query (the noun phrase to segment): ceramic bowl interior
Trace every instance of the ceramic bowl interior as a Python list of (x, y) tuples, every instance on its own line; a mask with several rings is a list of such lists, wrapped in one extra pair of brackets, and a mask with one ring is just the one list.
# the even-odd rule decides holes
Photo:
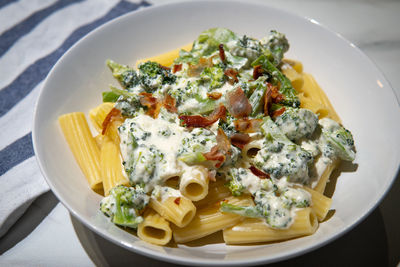
[[(337, 34), (320, 25), (316, 21), (304, 18), (263, 5), (237, 2), (206, 2), (202, 1), (162, 5), (138, 11), (116, 19), (92, 32), (70, 49), (54, 67), (48, 77), (40, 94), (35, 113), (33, 139), (36, 155), (43, 174), (54, 193), (73, 215), (93, 230), (110, 240), (134, 252), (170, 262), (189, 264), (235, 265), (273, 262), (301, 254), (323, 245), (346, 232), (359, 222), (377, 205), (389, 188), (396, 174), (400, 160), (400, 118), (399, 105), (390, 86), (382, 74), (360, 50)], [(180, 245), (176, 247), (159, 247), (147, 243), (113, 225), (98, 210), (101, 197), (89, 189), (88, 185), (68, 147), (57, 123), (57, 117), (65, 113), (76, 111), (87, 112), (101, 102), (101, 92), (108, 90), (108, 84), (116, 84), (105, 64), (107, 58), (121, 63), (133, 65), (137, 59), (156, 55), (192, 42), (201, 31), (215, 26), (228, 28), (238, 33), (259, 38), (264, 37), (272, 28), (285, 33), (290, 42), (290, 51), (286, 57), (303, 61), (305, 71), (313, 74), (330, 99), (346, 127), (352, 131), (356, 143), (357, 157), (354, 164), (342, 164), (340, 176), (335, 183), (332, 208), (336, 211), (329, 220), (321, 224), (317, 232), (311, 236), (278, 243), (247, 246), (227, 246), (218, 242), (218, 238), (195, 245)]]

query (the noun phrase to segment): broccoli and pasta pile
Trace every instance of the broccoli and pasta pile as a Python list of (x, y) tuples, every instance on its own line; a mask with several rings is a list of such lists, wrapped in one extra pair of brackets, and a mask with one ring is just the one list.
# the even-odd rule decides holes
[(352, 161), (355, 157), (353, 136), (340, 124), (340, 120), (326, 96), (310, 74), (304, 73), (300, 62), (283, 58), (290, 47), (284, 34), (274, 31), (260, 40), (239, 35), (225, 28), (212, 28), (201, 33), (192, 45), (148, 60), (140, 60), (135, 68), (108, 60), (107, 64), (119, 85), (110, 85), (110, 90), (103, 93), (103, 103), (89, 112), (89, 117), (97, 133), (93, 138), (83, 113), (79, 112), (62, 115), (59, 122), (72, 151), (93, 190), (103, 191), (105, 196), (100, 204), (100, 210), (116, 225), (137, 229), (137, 235), (145, 241), (159, 245), (167, 245), (172, 239), (178, 243), (185, 243), (222, 230), (225, 242), (231, 244), (277, 241), (312, 234), (330, 210), (331, 200), (323, 194), (329, 176), (340, 160)]

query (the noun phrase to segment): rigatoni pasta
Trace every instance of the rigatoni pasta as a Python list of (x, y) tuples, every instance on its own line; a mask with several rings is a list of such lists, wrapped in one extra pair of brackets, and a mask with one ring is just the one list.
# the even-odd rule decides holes
[(89, 111), (89, 117), (96, 132), (93, 136), (82, 113), (72, 113), (61, 116), (59, 122), (68, 143), (90, 186), (98, 192), (103, 190), (105, 196), (100, 204), (100, 209), (115, 225), (137, 229), (137, 236), (147, 242), (158, 245), (167, 245), (172, 239), (177, 243), (187, 243), (222, 230), (225, 244), (240, 244), (281, 241), (312, 234), (317, 230), (319, 222), (325, 221), (333, 200), (323, 194), (330, 176), (341, 160), (353, 161), (355, 156), (353, 136), (340, 123), (340, 119), (329, 100), (311, 75), (303, 72), (303, 64), (299, 61), (282, 58), (290, 46), (284, 34), (272, 30), (268, 36), (259, 40), (221, 28), (212, 28), (201, 33), (194, 43), (162, 55), (137, 61), (136, 69), (108, 60), (107, 64), (119, 86), (110, 85), (110, 91), (103, 92), (103, 103)]
[(86, 177), (91, 188), (96, 191), (101, 189), (102, 178), (101, 177), (99, 163), (100, 165), (100, 152), (94, 139), (91, 133), (84, 114), (80, 112), (75, 112), (60, 116), (58, 120), (65, 138), (76, 160), (85, 176)]

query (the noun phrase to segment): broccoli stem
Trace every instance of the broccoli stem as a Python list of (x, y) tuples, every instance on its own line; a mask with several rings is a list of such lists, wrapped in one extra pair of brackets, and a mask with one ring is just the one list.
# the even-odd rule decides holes
[(230, 203), (221, 202), (220, 211), (223, 212), (231, 213), (240, 215), (245, 217), (256, 218), (264, 218), (263, 214), (259, 211), (256, 206), (240, 206), (229, 204)]
[(262, 109), (264, 102), (262, 99), (263, 98), (267, 87), (262, 85), (258, 85), (253, 92), (249, 98), (249, 101), (252, 107), (252, 111), (251, 116), (253, 116), (253, 117), (259, 114), (262, 110)]
[(178, 157), (178, 160), (182, 161), (189, 165), (199, 164), (205, 161), (206, 161), (206, 159), (201, 152), (195, 152), (193, 153), (188, 153), (182, 154), (182, 155)]

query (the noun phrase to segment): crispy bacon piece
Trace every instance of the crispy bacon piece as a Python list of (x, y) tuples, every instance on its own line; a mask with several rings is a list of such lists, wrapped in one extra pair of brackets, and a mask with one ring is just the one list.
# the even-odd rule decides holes
[(272, 101), (272, 91), (273, 87), (271, 83), (267, 83), (267, 89), (264, 96), (264, 113), (267, 117), (269, 114), (269, 108)]
[(249, 168), (252, 173), (257, 176), (261, 179), (270, 178), (270, 175), (266, 173), (265, 173), (257, 168), (253, 166), (252, 166)]
[(284, 100), (285, 99), (284, 95), (280, 93), (278, 87), (271, 84), (270, 86), (271, 90), (271, 94), (272, 102), (274, 103), (278, 103)]
[(222, 93), (218, 92), (210, 92), (212, 93), (207, 93), (208, 98), (215, 100), (219, 99), (222, 95)]
[(247, 133), (253, 133), (259, 131), (260, 127), (262, 123), (262, 119), (254, 119), (242, 118), (233, 121), (235, 128), (237, 131)]
[(238, 82), (238, 78), (237, 77), (238, 73), (239, 72), (234, 69), (230, 68), (224, 71), (224, 73), (228, 78), (228, 82), (233, 85), (233, 84)]
[(252, 107), (248, 99), (244, 93), (244, 91), (239, 87), (238, 87), (233, 91), (228, 92), (226, 96), (227, 100), (227, 108), (230, 113), (233, 117), (238, 118), (247, 117), (252, 111)]
[(221, 105), (213, 111), (210, 115), (206, 117), (199, 115), (180, 115), (179, 118), (183, 121), (183, 125), (187, 127), (206, 127), (213, 124), (214, 123), (219, 119), (221, 119), (225, 120), (226, 118), (226, 110), (225, 106)]
[(280, 108), (279, 110), (275, 110), (272, 114), (273, 119), (274, 118), (279, 116), (283, 114), (285, 111), (286, 110), (285, 107)]
[(112, 122), (112, 121), (116, 121), (118, 120), (123, 121), (122, 115), (120, 110), (116, 108), (113, 108), (107, 115), (102, 124), (102, 134), (103, 136), (106, 132), (108, 127)]
[(142, 92), (138, 95), (140, 95), (140, 101), (141, 105), (147, 107), (147, 111), (146, 114), (154, 118), (157, 118), (162, 104), (157, 98), (153, 97), (154, 96), (150, 93)]
[(182, 71), (182, 64), (175, 64), (173, 67), (173, 71), (171, 72), (175, 73), (180, 71), (181, 69)]
[(180, 203), (181, 197), (177, 197), (176, 199), (175, 197), (174, 203), (177, 205), (181, 204)]
[(256, 65), (255, 67), (254, 65), (253, 72), (253, 79), (256, 80), (264, 73), (264, 70), (263, 70), (261, 65)]
[(224, 49), (224, 45), (223, 44), (219, 44), (219, 56), (222, 62), (225, 62), (226, 58)]
[(169, 94), (165, 94), (165, 96), (163, 100), (163, 105), (169, 112), (173, 113), (177, 113), (176, 102), (175, 98), (174, 98), (170, 95)]
[(172, 69), (170, 67), (164, 66), (160, 64), (159, 65), (160, 67), (165, 70), (169, 71)]
[(203, 58), (203, 57), (199, 59), (199, 63), (195, 65), (193, 65), (189, 64), (188, 70), (187, 73), (189, 77), (195, 77), (199, 76), (206, 66), (207, 67), (212, 67), (213, 65), (211, 56), (210, 58)]
[(230, 138), (232, 145), (233, 145), (241, 149), (243, 149), (245, 145), (249, 143), (251, 139), (249, 135), (246, 133), (234, 133)]
[(203, 155), (207, 160), (214, 161), (218, 161), (215, 165), (216, 168), (218, 168), (225, 162), (226, 158), (226, 156), (230, 156), (231, 152), (231, 145), (228, 138), (224, 132), (221, 128), (218, 128), (218, 131), (216, 139), (217, 139), (217, 145), (211, 148), (211, 152), (203, 153)]

